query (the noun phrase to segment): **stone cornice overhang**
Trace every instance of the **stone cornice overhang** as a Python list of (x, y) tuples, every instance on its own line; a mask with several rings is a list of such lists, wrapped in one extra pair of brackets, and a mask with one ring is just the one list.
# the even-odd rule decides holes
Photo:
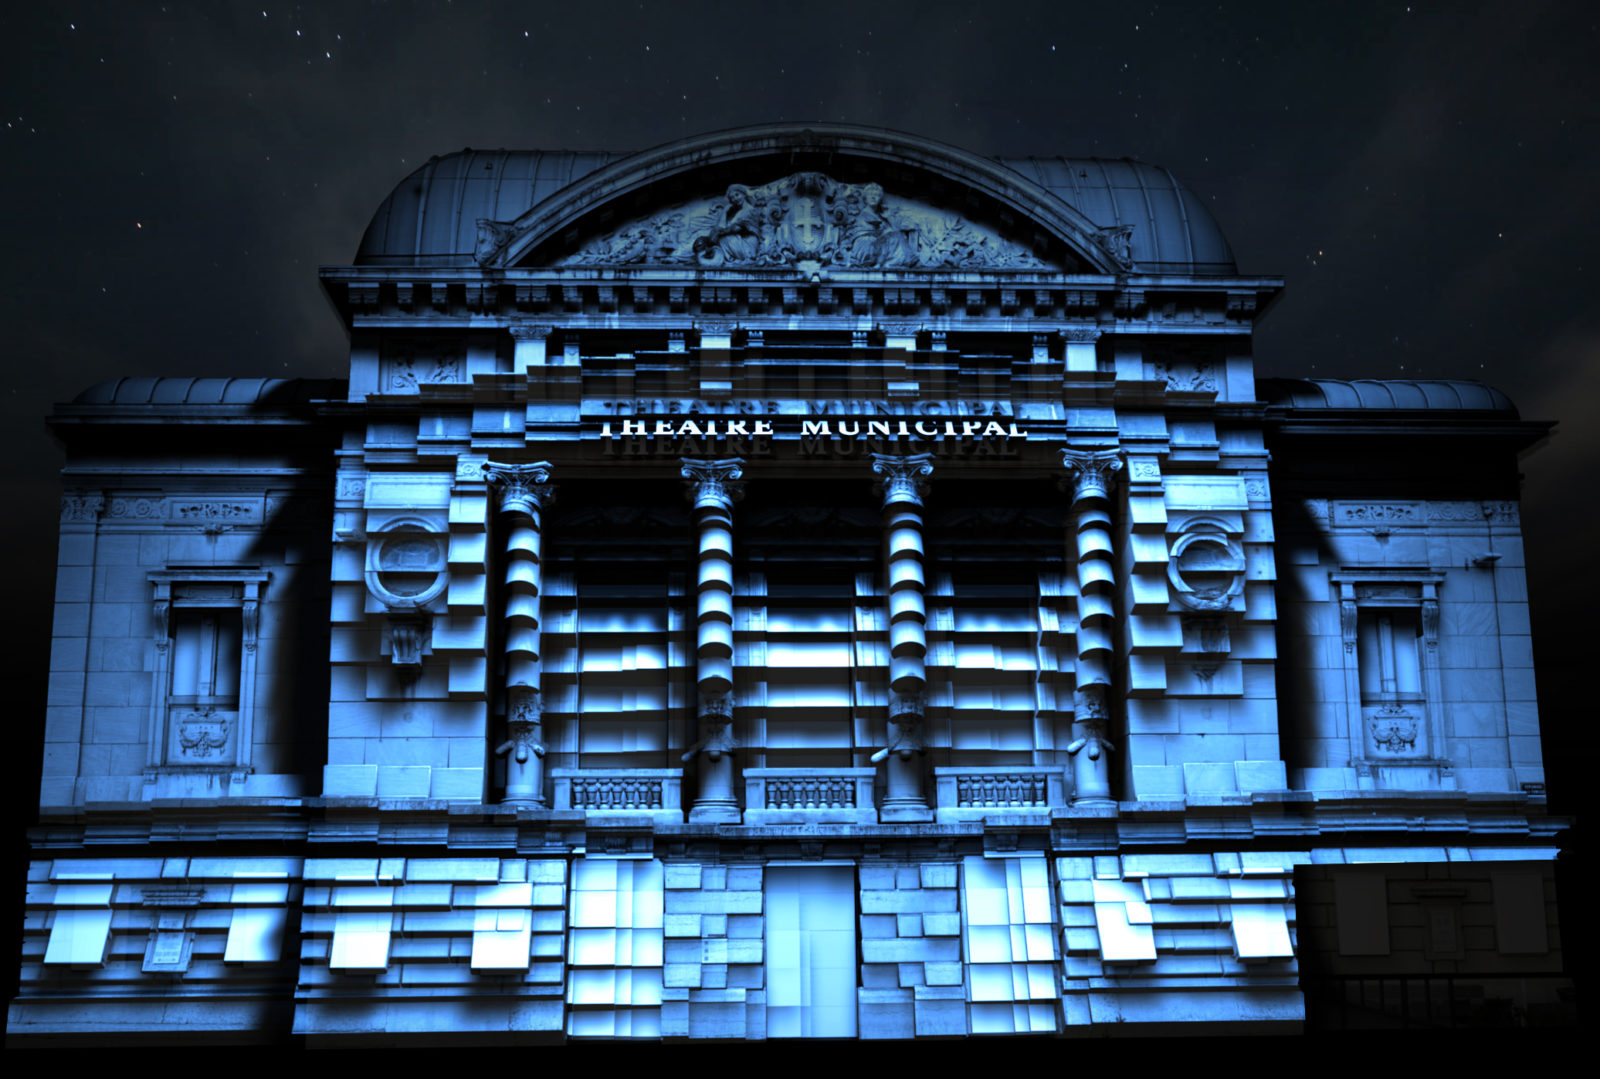
[(1275, 849), (1467, 846), (1475, 850), (1560, 843), (1572, 824), (1567, 818), (1545, 814), (1542, 800), (1523, 794), (1463, 794), (1456, 792), (1287, 792), (1217, 797), (1203, 804), (1144, 802), (1092, 809), (1058, 809), (1047, 815), (993, 815), (984, 821), (937, 824), (762, 826), (652, 823), (623, 816), (586, 816), (580, 811), (533, 811), (505, 805), (456, 804), (427, 800), (341, 799), (275, 799), (94, 804), (87, 807), (44, 807), (28, 838), (36, 854), (108, 852), (121, 846), (270, 845), (278, 852), (318, 856), (355, 848), (412, 849), (418, 856), (473, 852), (567, 852), (732, 847), (745, 851), (799, 844), (824, 845), (836, 855), (871, 856), (923, 845), (953, 851), (974, 845), (1094, 852), (1207, 847)]
[[(874, 314), (890, 320), (1057, 320), (1074, 324), (1108, 322), (1106, 330), (1170, 322), (1172, 332), (1247, 332), (1281, 293), (1284, 279), (1272, 276), (1144, 274), (1066, 274), (1044, 271), (830, 271), (812, 277), (789, 268), (687, 271), (679, 267), (518, 269), (490, 272), (467, 268), (326, 266), (319, 271), (323, 285), (346, 326), (433, 323), (443, 326), (493, 328), (524, 319), (597, 320), (607, 326), (676, 324), (695, 317), (753, 324), (800, 314), (855, 318)], [(1187, 312), (1169, 317), (1159, 308), (1179, 300), (1226, 315), (1224, 324), (1196, 320)]]
[(1419, 410), (1287, 408), (1267, 406), (1261, 419), (1268, 438), (1287, 440), (1414, 440), (1469, 439), (1475, 442), (1492, 442), (1503, 452), (1519, 454), (1539, 445), (1556, 425), (1554, 421), (1533, 421), (1518, 419), (1514, 413), (1458, 410)]
[(88, 426), (124, 425), (195, 426), (229, 427), (244, 426), (313, 427), (317, 425), (317, 418), (309, 403), (289, 408), (254, 405), (204, 405), (130, 402), (106, 405), (59, 404), (46, 421), (54, 429)]
[[(237, 404), (203, 405), (165, 403), (59, 404), (46, 422), (55, 438), (70, 454), (64, 477), (98, 474), (131, 474), (152, 470), (140, 461), (146, 457), (164, 462), (153, 470), (163, 474), (182, 472), (196, 475), (257, 470), (261, 466), (281, 472), (286, 461), (296, 461), (300, 473), (316, 472), (338, 437), (309, 401), (288, 405)], [(274, 460), (270, 466), (241, 465), (242, 460)], [(220, 455), (235, 464), (218, 461)]]

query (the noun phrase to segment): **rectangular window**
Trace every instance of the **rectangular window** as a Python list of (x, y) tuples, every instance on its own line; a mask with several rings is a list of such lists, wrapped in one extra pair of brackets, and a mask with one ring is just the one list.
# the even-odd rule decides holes
[(193, 708), (216, 707), (232, 711), (237, 708), (242, 647), (242, 613), (236, 609), (201, 609), (176, 609), (171, 619), (172, 661), (169, 703), (175, 707), (186, 706)]
[(1366, 704), (1422, 701), (1423, 695), (1418, 646), (1420, 631), (1419, 613), (1415, 608), (1362, 608), (1358, 618), (1359, 663), (1362, 701)]

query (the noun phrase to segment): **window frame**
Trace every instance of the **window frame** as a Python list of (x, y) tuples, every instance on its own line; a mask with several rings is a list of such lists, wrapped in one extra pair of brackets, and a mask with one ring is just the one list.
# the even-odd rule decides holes
[[(152, 665), (152, 690), (148, 722), (146, 775), (149, 780), (161, 774), (198, 772), (248, 774), (253, 771), (252, 756), (260, 605), (264, 587), (270, 580), (270, 573), (257, 567), (173, 567), (147, 575), (153, 589), (155, 661)], [(175, 610), (240, 611), (240, 670), (238, 676), (238, 701), (231, 749), (213, 761), (174, 760), (171, 751)]]
[[(1449, 775), (1439, 655), (1439, 590), (1444, 573), (1418, 569), (1397, 568), (1346, 570), (1330, 574), (1339, 606), (1347, 729), (1351, 762), (1364, 784), (1375, 783), (1374, 767), (1431, 767), (1440, 769), (1441, 780)], [(1413, 611), (1419, 631), (1417, 652), (1421, 700), (1369, 701), (1363, 697), (1359, 637), (1363, 613), (1384, 609)], [(1380, 750), (1370, 712), (1387, 704), (1412, 706), (1419, 711), (1415, 745), (1403, 750)]]

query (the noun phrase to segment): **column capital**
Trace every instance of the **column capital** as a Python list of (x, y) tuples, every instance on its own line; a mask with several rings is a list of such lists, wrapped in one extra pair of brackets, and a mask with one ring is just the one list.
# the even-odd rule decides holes
[(1062, 328), (1060, 332), (1065, 341), (1077, 343), (1096, 343), (1104, 331), (1097, 327), (1070, 326)]
[(550, 474), (550, 462), (539, 462), (524, 464), (505, 464), (489, 461), (481, 465), (489, 483), (500, 490), (500, 511), (535, 514), (553, 499), (555, 487), (544, 485)]
[(927, 479), (933, 473), (933, 455), (929, 453), (898, 455), (872, 453), (872, 472), (880, 477), (875, 486), (882, 494), (885, 508), (897, 502), (907, 502), (920, 507), (927, 488)]
[(688, 483), (690, 494), (696, 509), (713, 508), (729, 511), (733, 502), (742, 496), (743, 484), (738, 482), (742, 476), (743, 460), (738, 458), (720, 459), (698, 459), (682, 458), (681, 474)]
[(1072, 482), (1074, 501), (1090, 498), (1107, 498), (1114, 474), (1123, 467), (1123, 456), (1121, 450), (1077, 450), (1061, 447), (1060, 452), (1063, 466)]
[(552, 324), (512, 322), (508, 326), (508, 331), (515, 340), (546, 340), (552, 333), (554, 329)]

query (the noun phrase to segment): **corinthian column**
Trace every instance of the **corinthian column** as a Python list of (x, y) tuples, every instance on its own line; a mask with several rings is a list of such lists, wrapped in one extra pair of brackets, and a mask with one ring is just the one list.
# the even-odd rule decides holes
[(554, 488), (543, 485), (549, 477), (549, 463), (505, 464), (490, 462), (483, 465), (489, 481), (499, 492), (499, 511), (507, 525), (505, 609), (505, 647), (507, 740), (497, 747), (496, 754), (507, 756), (504, 804), (544, 806), (541, 679), (540, 606), (542, 587), (541, 538), (541, 510), (552, 501)]
[(1073, 805), (1114, 805), (1109, 780), (1110, 667), (1113, 653), (1114, 603), (1116, 586), (1112, 554), (1109, 492), (1113, 474), (1123, 466), (1119, 450), (1083, 451), (1061, 449), (1062, 460), (1071, 483), (1078, 581), (1078, 614), (1075, 707), (1072, 740), (1066, 748), (1074, 763)]
[(686, 762), (701, 754), (699, 791), (689, 815), (690, 821), (738, 823), (740, 817), (734, 790), (732, 717), (733, 599), (732, 574), (732, 505), (742, 492), (742, 461), (738, 459), (702, 460), (684, 458), (682, 468), (694, 506), (698, 538), (696, 625), (697, 686), (699, 739), (682, 758)]
[(926, 479), (933, 471), (932, 454), (898, 455), (872, 454), (872, 470), (878, 475), (883, 500), (886, 570), (888, 585), (890, 646), (890, 701), (886, 747), (871, 756), (874, 763), (887, 759), (886, 794), (879, 813), (882, 820), (913, 821), (933, 819), (924, 790), (921, 756), (925, 753), (922, 729), (926, 698), (926, 613), (922, 508)]

